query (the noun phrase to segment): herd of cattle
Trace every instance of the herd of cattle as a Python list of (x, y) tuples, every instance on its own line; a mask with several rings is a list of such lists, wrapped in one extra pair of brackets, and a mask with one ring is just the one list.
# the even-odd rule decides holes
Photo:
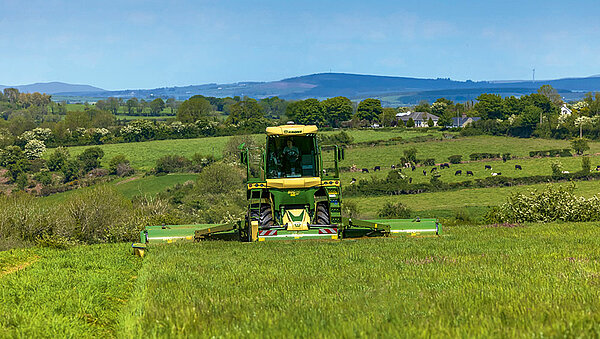
[[(425, 169), (422, 170), (423, 175), (425, 176), (429, 173), (436, 176), (439, 176), (438, 170), (451, 168), (449, 163), (443, 163), (439, 165), (439, 169), (438, 166), (435, 166), (429, 170)], [(500, 172), (493, 172), (491, 165), (484, 165), (484, 170), (489, 170), (491, 176), (498, 176), (503, 174)], [(370, 173), (368, 168), (357, 169), (355, 166), (352, 166), (354, 170), (351, 169), (351, 171), (366, 173)], [(406, 163), (403, 167), (407, 169), (410, 168), (412, 172), (416, 170), (414, 164)], [(391, 169), (397, 170), (400, 172), (402, 171), (402, 167), (391, 165)], [(459, 169), (455, 171), (454, 176), (463, 175), (463, 171)], [(372, 172), (381, 171), (381, 166), (374, 166)], [(466, 176), (472, 176), (475, 174), (470, 170), (465, 171)], [(522, 166), (518, 164), (515, 164), (515, 170), (522, 170)], [(357, 181), (358, 179), (352, 178), (351, 184)], [(596, 170), (600, 170), (600, 166), (598, 166)], [(412, 182), (412, 178), (409, 178), (409, 181)]]
[[(450, 168), (450, 163), (443, 163), (439, 165), (439, 169)], [(416, 167), (411, 164), (405, 164), (404, 168), (411, 168), (412, 171), (415, 171)], [(433, 173), (438, 171), (438, 167), (436, 165), (428, 172)], [(381, 166), (376, 166), (372, 169), (374, 173), (375, 171), (381, 171)], [(402, 171), (402, 168), (397, 168), (397, 165), (391, 165), (391, 169), (397, 169), (398, 171)], [(468, 175), (474, 176), (473, 171), (467, 170), (465, 175), (470, 176)], [(362, 168), (361, 173), (369, 173), (369, 168)], [(484, 165), (484, 170), (492, 170), (492, 167), (489, 165)], [(515, 165), (515, 170), (522, 170), (522, 166), (518, 164)], [(491, 172), (491, 176), (497, 176), (503, 173), (497, 172)], [(455, 171), (455, 176), (462, 175), (462, 170)], [(428, 171), (424, 169), (422, 172), (425, 177), (427, 175)], [(596, 169), (599, 170), (600, 166)]]

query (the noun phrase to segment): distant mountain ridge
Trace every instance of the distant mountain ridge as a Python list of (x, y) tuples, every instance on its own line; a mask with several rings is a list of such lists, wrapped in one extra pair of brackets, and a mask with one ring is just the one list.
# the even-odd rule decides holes
[[(173, 97), (179, 100), (184, 100), (194, 95), (221, 97), (246, 96), (258, 99), (275, 96), (286, 99), (296, 100), (310, 98), (322, 99), (337, 96), (345, 96), (354, 100), (359, 100), (367, 97), (380, 98), (386, 105), (414, 104), (422, 100), (434, 100), (442, 96), (458, 102), (473, 100), (482, 93), (493, 93), (505, 96), (513, 95), (518, 96), (534, 93), (541, 85), (550, 84), (567, 100), (579, 99), (587, 92), (600, 90), (600, 76), (530, 81), (523, 80), (459, 81), (443, 78), (434, 79), (342, 73), (318, 73), (267, 82), (242, 82), (226, 84), (209, 84), (149, 89), (135, 89), (108, 91), (91, 86), (57, 83), (26, 85), (30, 91), (36, 85), (46, 85), (52, 91), (43, 91), (53, 95), (53, 100), (96, 100), (109, 97), (120, 97), (125, 99), (133, 97), (148, 99)], [(66, 91), (60, 86), (49, 87), (50, 84), (78, 86)]]
[(17, 88), (20, 92), (29, 93), (37, 92), (49, 94), (53, 94), (69, 92), (71, 93), (86, 92), (101, 92), (105, 91), (104, 89), (88, 85), (76, 84), (71, 84), (60, 82), (50, 82), (46, 83), (37, 83), (25, 85), (11, 86), (0, 85), (0, 90), (3, 90), (5, 88)]

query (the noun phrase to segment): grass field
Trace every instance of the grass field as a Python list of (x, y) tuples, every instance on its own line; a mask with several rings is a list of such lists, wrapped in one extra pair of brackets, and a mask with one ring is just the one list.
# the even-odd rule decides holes
[[(447, 228), (446, 236), (439, 238), (402, 238), (323, 242), (299, 242), (243, 243), (212, 242), (155, 246), (143, 260), (129, 255), (125, 244), (82, 246), (68, 250), (31, 249), (0, 252), (0, 273), (0, 287), (0, 337), (343, 337), (597, 337), (600, 333), (600, 241), (597, 236), (598, 226), (590, 223), (531, 224), (513, 228), (464, 226)], [(24, 262), (30, 263), (16, 271), (14, 266)]]
[[(137, 196), (147, 195), (151, 196), (163, 191), (177, 184), (182, 184), (190, 180), (194, 181), (198, 178), (196, 174), (188, 173), (175, 173), (162, 176), (155, 176), (141, 177), (137, 176), (114, 180), (108, 184), (112, 186), (118, 191), (122, 193), (125, 197), (130, 198)], [(68, 197), (75, 193), (90, 188), (81, 188), (83, 189), (74, 190), (53, 194), (42, 198), (46, 203), (51, 204), (61, 203)]]
[[(157, 159), (163, 156), (174, 154), (190, 157), (195, 153), (199, 153), (205, 155), (213, 155), (218, 158), (222, 156), (222, 152), (230, 136), (225, 136), (221, 137), (213, 137), (190, 139), (161, 140), (144, 142), (100, 145), (105, 153), (103, 160), (103, 166), (106, 166), (111, 158), (118, 154), (123, 154), (130, 160), (133, 167), (142, 170), (150, 170), (155, 164)], [(385, 130), (353, 130), (351, 132), (356, 142), (365, 142), (381, 140), (388, 140), (394, 137), (401, 137), (407, 140), (417, 137), (428, 135), (441, 137), (441, 133), (436, 131), (426, 133), (416, 130)], [(72, 155), (77, 155), (90, 146), (68, 147)], [(258, 145), (264, 145), (265, 141), (265, 134), (257, 134), (252, 136)], [(338, 133), (336, 130), (322, 133), (327, 135)], [(50, 149), (45, 152), (46, 156), (54, 150)]]
[[(505, 202), (507, 197), (515, 193), (525, 193), (535, 190), (542, 190), (549, 184), (535, 184), (510, 187), (475, 188), (452, 191), (390, 196), (348, 197), (344, 199), (358, 204), (360, 215), (367, 219), (375, 217), (379, 209), (387, 202), (400, 202), (410, 208), (413, 212), (414, 216), (427, 217), (450, 218), (454, 216), (458, 210), (466, 209), (473, 218), (479, 218), (492, 206), (497, 206)], [(588, 198), (600, 193), (600, 183), (596, 181), (575, 182), (575, 194)], [(566, 182), (552, 185), (562, 185), (566, 186), (570, 184)]]

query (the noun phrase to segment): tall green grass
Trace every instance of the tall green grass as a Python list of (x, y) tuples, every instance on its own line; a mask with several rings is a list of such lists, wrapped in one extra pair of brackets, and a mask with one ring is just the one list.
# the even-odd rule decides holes
[(117, 333), (119, 314), (128, 301), (131, 292), (135, 284), (138, 270), (142, 263), (140, 259), (127, 254), (129, 245), (123, 244), (105, 245), (81, 246), (66, 250), (37, 249), (33, 250), (17, 250), (0, 252), (0, 267), (7, 267), (7, 262), (20, 263), (28, 261), (29, 265), (18, 271), (3, 275), (0, 270), (0, 338), (72, 338), (115, 337)]
[(126, 337), (406, 337), (544, 337), (571, 336), (594, 337), (600, 335), (600, 277), (600, 241), (596, 235), (599, 227), (594, 224), (536, 224), (531, 226), (510, 228), (456, 227), (448, 230), (448, 236), (437, 238), (370, 239), (336, 242), (295, 242), (250, 244), (217, 242), (156, 246), (144, 262), (127, 312), (121, 324)]

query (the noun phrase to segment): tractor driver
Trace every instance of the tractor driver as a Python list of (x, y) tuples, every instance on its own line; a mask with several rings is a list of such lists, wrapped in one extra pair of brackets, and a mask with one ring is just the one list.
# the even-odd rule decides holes
[(292, 140), (288, 138), (287, 142), (287, 146), (283, 150), (283, 157), (286, 173), (291, 176), (296, 176), (296, 172), (298, 172), (298, 164), (300, 157), (300, 153), (297, 147), (294, 146)]

